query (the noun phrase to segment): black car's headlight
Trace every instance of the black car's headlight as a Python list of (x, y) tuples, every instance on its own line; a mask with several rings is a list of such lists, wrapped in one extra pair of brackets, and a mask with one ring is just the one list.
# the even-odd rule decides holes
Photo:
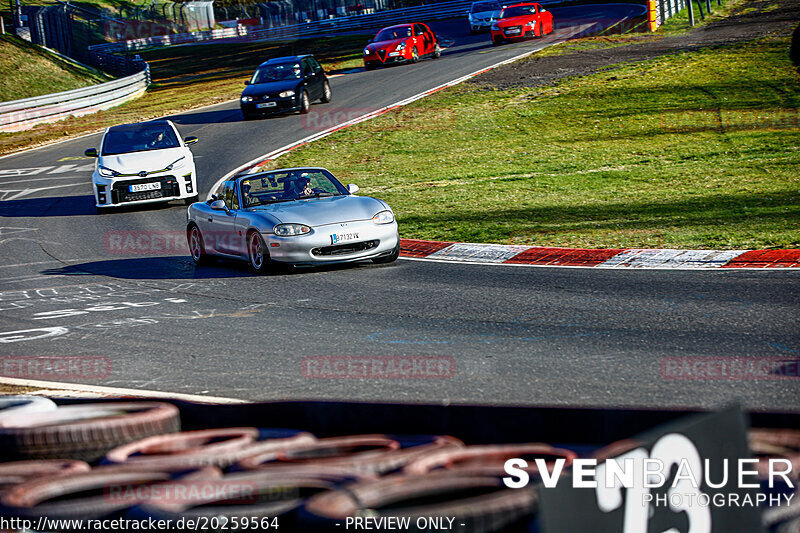
[(295, 91), (291, 90), (287, 90), (280, 93), (279, 92), (279, 97), (284, 98), (291, 97), (295, 96)]
[(275, 235), (280, 236), (295, 236), (307, 234), (311, 232), (311, 228), (307, 225), (299, 224), (287, 223), (289, 224), (280, 224), (275, 226), (274, 231)]
[(241, 102), (244, 103), (248, 103), (253, 101), (253, 97), (251, 96), (242, 96), (241, 98)]
[(394, 222), (394, 216), (392, 211), (388, 210), (384, 210), (376, 214), (372, 217), (372, 221), (376, 224), (388, 224)]

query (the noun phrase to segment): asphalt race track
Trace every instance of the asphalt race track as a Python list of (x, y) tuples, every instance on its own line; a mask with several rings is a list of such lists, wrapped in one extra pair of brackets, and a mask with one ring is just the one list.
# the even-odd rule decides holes
[[(753, 381), (675, 380), (662, 372), (668, 363), (687, 357), (740, 358), (764, 357), (797, 360), (800, 353), (800, 274), (796, 271), (642, 271), (452, 264), (402, 259), (391, 266), (353, 265), (258, 277), (237, 262), (196, 269), (187, 254), (169, 242), (185, 228), (185, 208), (176, 204), (95, 216), (89, 181), (92, 161), (82, 156), (85, 148), (97, 146), (99, 134), (0, 159), (0, 356), (102, 356), (110, 360), (110, 373), (76, 380), (91, 384), (250, 399), (320, 399), (651, 407), (714, 407), (736, 398), (751, 408), (796, 410), (800, 400), (798, 380), (774, 379)], [(202, 197), (221, 176), (247, 161), (318, 131), (335, 113), (369, 112), (587, 28), (598, 13), (596, 8), (544, 39), (494, 48), (485, 35), (469, 36), (465, 23), (433, 25), (440, 35), (453, 37), (455, 44), (438, 60), (333, 78), (333, 103), (313, 106), (320, 123), (294, 115), (244, 123), (235, 101), (172, 117), (183, 134), (201, 138), (194, 148)], [(430, 356), (439, 365), (437, 374), (413, 379), (336, 379), (315, 373), (329, 356), (371, 357), (375, 361), (390, 361), (385, 356)], [(162, 248), (139, 254), (120, 253), (112, 238), (128, 231), (165, 231)], [(608, 21), (623, 15), (623, 6), (607, 6), (601, 10)]]

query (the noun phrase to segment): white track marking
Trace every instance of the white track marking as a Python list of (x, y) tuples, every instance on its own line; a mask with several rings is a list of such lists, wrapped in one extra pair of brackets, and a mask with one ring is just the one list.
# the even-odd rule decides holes
[(630, 249), (620, 253), (597, 266), (597, 268), (626, 268), (669, 269), (702, 269), (719, 268), (733, 259), (746, 252), (748, 250), (728, 250), (724, 251), (710, 250), (685, 250), (663, 249)]
[[(84, 183), (75, 183), (73, 184), (65, 184), (39, 188), (19, 189), (6, 190), (0, 189), (0, 201), (11, 201), (32, 194), (42, 191), (47, 190), (65, 187), (74, 187), (88, 185)], [(16, 193), (18, 194), (11, 194)]]
[(33, 178), (26, 180), (4, 181), (0, 181), (0, 185), (4, 185), (3, 186), (16, 183), (29, 183), (33, 181), (42, 181), (65, 180), (83, 180), (85, 183), (87, 180), (86, 176), (77, 176), (59, 177), (55, 177)]
[(98, 397), (118, 397), (122, 396), (130, 397), (180, 400), (192, 402), (226, 404), (245, 404), (249, 401), (231, 398), (145, 390), (87, 385), (72, 383), (32, 380), (12, 378), (0, 378), (0, 384), (42, 389), (33, 394), (58, 397), (58, 392), (65, 392), (68, 398), (70, 392), (76, 392), (94, 395)]
[(529, 249), (530, 246), (516, 245), (479, 244), (469, 243), (455, 243), (428, 256), (429, 258), (460, 262), (467, 261), (486, 263), (502, 263)]

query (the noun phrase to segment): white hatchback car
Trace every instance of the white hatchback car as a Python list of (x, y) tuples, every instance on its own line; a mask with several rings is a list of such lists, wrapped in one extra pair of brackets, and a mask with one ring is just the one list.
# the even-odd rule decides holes
[(198, 194), (195, 165), (189, 145), (198, 141), (196, 137), (181, 138), (174, 124), (168, 120), (157, 120), (147, 122), (119, 125), (108, 128), (104, 133), (99, 151), (93, 148), (85, 150), (85, 156), (98, 158), (92, 177), (93, 187), (98, 213), (109, 207), (184, 199), (186, 206), (198, 200)]

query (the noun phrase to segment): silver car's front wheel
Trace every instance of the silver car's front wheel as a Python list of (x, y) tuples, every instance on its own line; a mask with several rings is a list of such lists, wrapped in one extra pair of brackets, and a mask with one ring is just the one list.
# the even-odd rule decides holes
[(191, 256), (195, 264), (200, 265), (208, 263), (211, 259), (205, 252), (203, 238), (200, 230), (196, 225), (192, 225), (189, 231), (188, 239), (188, 243)]
[(259, 273), (263, 273), (267, 271), (270, 262), (269, 255), (262, 237), (257, 231), (254, 231), (249, 234), (248, 241), (248, 253), (252, 269)]

